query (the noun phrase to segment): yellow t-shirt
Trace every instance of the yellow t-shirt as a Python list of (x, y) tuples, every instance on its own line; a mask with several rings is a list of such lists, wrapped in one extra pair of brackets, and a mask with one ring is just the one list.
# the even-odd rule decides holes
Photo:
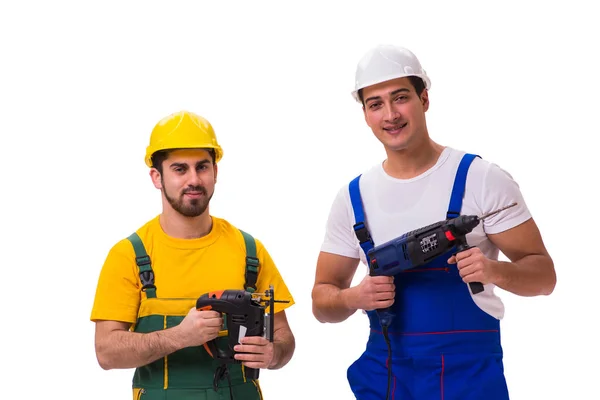
[[(246, 252), (244, 239), (240, 231), (224, 219), (212, 217), (213, 225), (210, 234), (198, 239), (179, 239), (167, 236), (162, 229), (157, 216), (136, 231), (142, 241), (150, 259), (155, 278), (156, 294), (157, 298), (197, 298), (205, 293), (219, 290), (234, 289), (244, 289), (246, 261)], [(100, 273), (90, 320), (111, 320), (136, 323), (141, 299), (141, 284), (133, 246), (129, 240), (123, 239), (111, 248)], [(259, 268), (256, 285), (258, 293), (264, 293), (273, 284), (275, 298), (290, 303), (274, 303), (275, 313), (295, 304), (293, 298), (271, 257), (261, 242), (255, 238)]]

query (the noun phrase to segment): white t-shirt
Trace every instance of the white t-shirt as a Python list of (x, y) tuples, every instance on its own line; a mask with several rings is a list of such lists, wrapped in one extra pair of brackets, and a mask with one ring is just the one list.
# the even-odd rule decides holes
[[(445, 219), (458, 166), (465, 152), (446, 147), (433, 167), (420, 175), (410, 179), (397, 179), (389, 176), (383, 169), (383, 162), (362, 173), (359, 186), (365, 214), (365, 223), (376, 246), (408, 232)], [(517, 184), (508, 173), (497, 165), (477, 157), (469, 167), (462, 207), (460, 213), (464, 215), (482, 215), (517, 201), (517, 205), (485, 219), (467, 237), (468, 244), (479, 247), (486, 257), (498, 260), (499, 250), (485, 235), (503, 232), (528, 220), (531, 216)], [(327, 222), (325, 235), (321, 251), (359, 259), (367, 266), (365, 254), (360, 247), (353, 228), (355, 220), (349, 194), (348, 183), (339, 190), (333, 202)], [(477, 305), (484, 311), (498, 319), (502, 319), (504, 315), (504, 306), (501, 300), (494, 292), (494, 285), (487, 284), (484, 291), (472, 297)]]

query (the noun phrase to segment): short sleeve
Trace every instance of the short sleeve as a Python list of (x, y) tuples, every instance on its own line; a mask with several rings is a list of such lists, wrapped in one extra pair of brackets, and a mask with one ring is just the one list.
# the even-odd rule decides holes
[(517, 205), (500, 212), (485, 219), (483, 222), (484, 229), (487, 234), (494, 234), (502, 232), (517, 226), (531, 218), (531, 215), (523, 197), (519, 186), (510, 174), (495, 164), (490, 163), (487, 169), (482, 187), (483, 211), (485, 213), (504, 207), (516, 202)]
[(354, 221), (352, 211), (350, 208), (349, 192), (347, 186), (340, 189), (331, 205), (325, 228), (325, 233), (323, 242), (321, 246), (321, 251), (340, 255), (356, 259), (360, 259), (360, 249), (356, 235), (353, 229)]
[(101, 269), (97, 285), (91, 316), (91, 321), (108, 320), (136, 323), (140, 301), (140, 293), (139, 280), (136, 272), (135, 255), (131, 243), (126, 239), (119, 242), (111, 248)]

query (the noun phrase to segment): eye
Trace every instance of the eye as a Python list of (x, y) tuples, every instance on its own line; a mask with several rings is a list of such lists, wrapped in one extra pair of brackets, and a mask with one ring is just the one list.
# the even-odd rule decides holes
[(369, 105), (369, 109), (372, 109), (373, 110), (380, 106), (382, 104), (379, 102), (374, 102)]
[(398, 96), (395, 100), (395, 101), (400, 102), (406, 101), (408, 98), (407, 96), (403, 95), (402, 96)]

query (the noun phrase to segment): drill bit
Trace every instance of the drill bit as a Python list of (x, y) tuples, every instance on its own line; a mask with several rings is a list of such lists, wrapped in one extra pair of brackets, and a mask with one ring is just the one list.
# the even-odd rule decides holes
[(509, 205), (485, 214), (479, 217), (480, 220), (482, 220), (490, 216), (498, 213), (504, 210), (512, 207), (518, 204), (515, 202)]

